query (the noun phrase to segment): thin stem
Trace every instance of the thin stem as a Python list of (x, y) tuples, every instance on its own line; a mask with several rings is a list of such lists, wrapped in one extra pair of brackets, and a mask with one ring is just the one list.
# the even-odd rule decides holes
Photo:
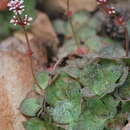
[[(80, 41), (75, 31), (72, 19), (71, 18), (73, 17), (69, 16), (68, 15), (68, 20), (70, 24), (73, 35), (75, 42), (78, 48), (79, 48), (80, 44)], [(67, 0), (67, 13), (70, 12), (70, 2), (71, 1)]]
[[(30, 66), (33, 79), (35, 83), (38, 87), (39, 89), (43, 89), (42, 88), (39, 84), (35, 76), (35, 73), (33, 69), (33, 61), (32, 56), (28, 56), (30, 61)], [(31, 47), (28, 36), (26, 31), (25, 26), (21, 26), (24, 32), (26, 41), (28, 48), (29, 51), (32, 51)], [(23, 22), (21, 17), (20, 14), (17, 14), (17, 16), (21, 23)]]
[(130, 56), (129, 55), (129, 40), (128, 31), (127, 27), (123, 27), (125, 28), (125, 45), (126, 53), (126, 57)]

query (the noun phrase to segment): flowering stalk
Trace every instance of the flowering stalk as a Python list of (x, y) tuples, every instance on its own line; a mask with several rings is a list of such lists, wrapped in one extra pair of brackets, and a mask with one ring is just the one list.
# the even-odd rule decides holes
[(115, 8), (108, 5), (107, 0), (97, 0), (97, 3), (101, 9), (105, 11), (105, 13), (109, 16), (113, 16), (114, 17), (114, 21), (116, 25), (121, 26), (123, 26), (125, 31), (125, 45), (126, 57), (130, 56), (129, 55), (129, 43), (128, 30), (125, 24), (125, 20), (123, 16), (117, 16), (116, 13), (116, 9)]
[(12, 0), (8, 3), (9, 11), (11, 11), (15, 14), (11, 20), (10, 19), (10, 23), (14, 24), (15, 26), (18, 25), (22, 28), (24, 32), (27, 45), (28, 49), (27, 54), (29, 58), (31, 71), (32, 73), (33, 78), (36, 85), (41, 89), (41, 87), (38, 82), (35, 76), (35, 74), (33, 68), (33, 64), (32, 60), (33, 62), (32, 55), (33, 53), (31, 47), (28, 37), (27, 32), (25, 27), (26, 25), (30, 25), (30, 21), (32, 21), (32, 18), (27, 15), (24, 16), (24, 18), (20, 15), (23, 13), (24, 9), (24, 3), (23, 5), (24, 1), (22, 0)]

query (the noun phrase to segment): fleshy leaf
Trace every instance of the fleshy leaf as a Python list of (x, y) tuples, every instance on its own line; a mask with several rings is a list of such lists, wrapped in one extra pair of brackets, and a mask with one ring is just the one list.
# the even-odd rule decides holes
[(92, 114), (92, 113), (88, 111), (89, 112), (84, 112), (81, 116), (79, 120), (76, 125), (71, 129), (74, 130), (103, 130), (104, 128), (104, 124), (106, 120), (107, 119), (102, 118)]
[[(54, 82), (52, 85), (47, 88), (46, 87), (46, 91), (45, 95), (47, 103), (51, 105), (55, 106), (57, 102), (58, 102), (71, 98), (76, 95), (77, 98), (80, 98), (80, 85), (76, 82), (74, 80), (70, 79), (69, 75), (63, 72), (59, 75), (59, 76)], [(77, 91), (75, 92), (73, 94), (73, 91)], [(71, 93), (71, 97), (70, 95)]]
[(125, 51), (122, 46), (122, 45), (114, 41), (110, 43), (114, 43), (113, 44), (106, 47), (100, 50), (99, 56), (100, 55), (102, 57), (115, 58), (119, 58), (123, 56), (125, 56)]
[(57, 103), (55, 108), (52, 110), (52, 114), (53, 118), (56, 122), (66, 124), (66, 123), (70, 123), (74, 121), (78, 120), (79, 116), (81, 112), (81, 107), (80, 102), (76, 100), (75, 101), (71, 101), (68, 100), (64, 101)]
[(57, 130), (59, 129), (53, 126), (53, 125), (48, 123), (44, 121), (41, 121), (41, 120), (37, 118), (34, 118), (25, 122), (23, 122), (23, 124), (26, 130)]
[[(76, 33), (78, 29), (79, 30), (83, 25), (86, 25), (89, 20), (90, 16), (90, 14), (86, 11), (81, 11), (74, 13), (74, 15), (72, 16), (73, 26), (75, 27), (75, 31)], [(69, 23), (68, 24), (66, 35), (72, 36), (73, 34), (72, 35), (72, 30)]]
[(101, 99), (96, 98), (88, 99), (86, 103), (87, 103), (86, 106), (83, 111), (84, 111), (77, 122), (71, 124), (70, 126), (70, 130), (104, 130), (105, 124), (106, 121), (113, 118), (116, 115), (117, 111), (117, 106), (119, 103), (119, 101), (114, 100), (114, 98), (110, 96), (107, 96)]
[(44, 89), (48, 86), (49, 78), (49, 73), (47, 72), (39, 72), (37, 76), (37, 80), (41, 88)]
[(70, 78), (69, 75), (63, 72), (61, 72), (58, 78), (54, 81), (53, 85), (49, 86), (46, 90), (45, 96), (46, 98), (46, 102), (52, 106), (51, 111), (51, 115), (52, 115), (54, 120), (59, 123), (69, 123), (73, 121), (77, 120), (81, 112), (81, 101), (80, 86), (77, 82)]
[(123, 67), (124, 69), (123, 65), (110, 62), (106, 62), (108, 61), (105, 62), (100, 64), (93, 63), (88, 65), (86, 65), (81, 73), (80, 78), (80, 80), (83, 85), (89, 89), (86, 90), (90, 90), (90, 93), (92, 93), (96, 95), (102, 96), (113, 91), (117, 86), (116, 84), (117, 80), (119, 80), (123, 72)]
[(80, 70), (78, 68), (70, 66), (66, 66), (68, 67), (65, 67), (61, 70), (67, 73), (69, 75), (75, 78), (79, 78), (80, 76)]
[(20, 110), (24, 115), (32, 117), (36, 116), (37, 112), (40, 110), (41, 106), (37, 99), (33, 98), (26, 98), (28, 99), (24, 99), (21, 104), (20, 106)]
[(94, 35), (92, 36), (85, 41), (86, 48), (87, 46), (91, 53), (92, 52), (96, 52), (100, 51), (103, 47), (100, 37), (99, 37), (95, 35), (94, 37)]
[(88, 110), (90, 110), (92, 114), (93, 113), (95, 115), (102, 117), (104, 117), (106, 119), (110, 119), (114, 117), (117, 112), (117, 108), (116, 108), (119, 103), (119, 101), (115, 100), (114, 100), (112, 96), (107, 96), (103, 98), (102, 99), (94, 98), (88, 100), (87, 103)]
[(67, 30), (66, 29), (66, 25), (67, 27), (68, 23), (60, 19), (57, 19), (53, 21), (53, 26), (54, 28), (56, 33), (61, 34), (65, 34)]

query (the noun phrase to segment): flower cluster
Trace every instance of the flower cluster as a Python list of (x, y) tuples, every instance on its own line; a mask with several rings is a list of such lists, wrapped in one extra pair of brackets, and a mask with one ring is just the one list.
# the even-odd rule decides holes
[(20, 20), (15, 16), (13, 16), (13, 17), (10, 21), (10, 23), (14, 24), (15, 26), (18, 25), (25, 26), (26, 25), (30, 25), (30, 21), (32, 21), (32, 18), (27, 15), (25, 15), (24, 19), (22, 21), (18, 21)]
[(14, 12), (16, 14), (22, 14), (22, 13), (24, 10), (24, 4), (23, 6), (24, 1), (22, 0), (11, 0), (8, 4), (9, 10)]
[(110, 15), (114, 16), (114, 20), (117, 25), (124, 25), (125, 21), (124, 17), (122, 16), (116, 16), (117, 13), (115, 8), (113, 6), (109, 6), (107, 3), (107, 0), (97, 0), (97, 3), (100, 7), (101, 8), (109, 15), (112, 16)]
[(22, 0), (10, 0), (9, 4), (8, 2), (9, 11), (10, 11), (14, 12), (15, 16), (13, 16), (13, 17), (10, 21), (10, 23), (13, 23), (15, 25), (25, 26), (26, 25), (30, 25), (30, 21), (32, 21), (32, 18), (27, 15), (24, 16), (24, 18), (21, 18), (21, 14), (23, 13), (24, 9), (24, 1)]

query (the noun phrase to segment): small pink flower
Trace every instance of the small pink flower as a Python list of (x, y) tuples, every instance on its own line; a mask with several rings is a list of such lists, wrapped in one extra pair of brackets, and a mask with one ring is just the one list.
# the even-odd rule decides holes
[(9, 11), (12, 11), (16, 14), (22, 14), (22, 13), (24, 10), (24, 4), (23, 6), (24, 1), (22, 0), (10, 0), (9, 4), (8, 2)]
[(106, 4), (107, 2), (107, 0), (97, 0), (97, 4), (100, 5)]

